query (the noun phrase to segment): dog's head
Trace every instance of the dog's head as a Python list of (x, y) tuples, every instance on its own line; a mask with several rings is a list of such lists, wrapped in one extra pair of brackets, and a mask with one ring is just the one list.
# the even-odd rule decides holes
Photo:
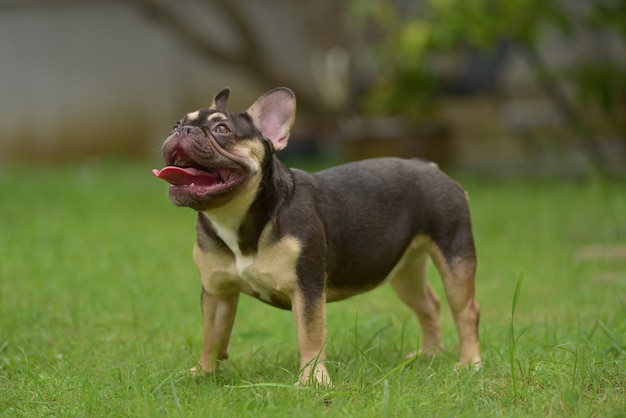
[(286, 88), (275, 88), (259, 98), (243, 113), (230, 112), (225, 108), (230, 91), (226, 87), (216, 95), (211, 106), (188, 114), (176, 123), (162, 146), (162, 153), (166, 166), (160, 170), (153, 170), (154, 175), (170, 183), (169, 196), (176, 205), (189, 207), (198, 210), (206, 210), (225, 204), (244, 190), (257, 187), (260, 180), (263, 164), (275, 152), (285, 148), (295, 117), (296, 100), (293, 92)]

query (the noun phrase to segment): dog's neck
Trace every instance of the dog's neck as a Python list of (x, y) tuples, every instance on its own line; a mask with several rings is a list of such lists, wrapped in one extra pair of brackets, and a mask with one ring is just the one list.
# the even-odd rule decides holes
[(224, 206), (203, 212), (210, 221), (216, 234), (236, 257), (251, 255), (257, 251), (259, 238), (266, 224), (276, 217), (277, 210), (285, 199), (289, 199), (294, 189), (293, 173), (281, 162), (274, 155), (264, 166), (260, 175), (250, 183), (248, 187), (233, 200)]

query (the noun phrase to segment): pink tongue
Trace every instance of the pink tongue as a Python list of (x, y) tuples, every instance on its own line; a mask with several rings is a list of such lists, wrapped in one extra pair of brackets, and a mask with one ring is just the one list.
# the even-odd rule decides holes
[(217, 177), (210, 173), (193, 168), (182, 168), (174, 166), (167, 166), (160, 170), (154, 169), (152, 170), (152, 174), (157, 177), (164, 180), (173, 185), (179, 186), (182, 185), (188, 185), (192, 184), (205, 185), (213, 184), (218, 181)]

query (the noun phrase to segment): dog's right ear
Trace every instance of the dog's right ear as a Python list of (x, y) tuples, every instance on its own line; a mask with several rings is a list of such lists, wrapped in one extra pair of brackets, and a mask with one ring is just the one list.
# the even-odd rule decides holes
[(223, 111), (226, 110), (226, 104), (229, 97), (230, 91), (231, 90), (227, 87), (226, 87), (216, 94), (210, 107), (210, 109)]
[(296, 100), (294, 93), (290, 89), (283, 87), (279, 87), (268, 92), (259, 98), (248, 108), (247, 113), (251, 117), (254, 124), (261, 132), (266, 139), (270, 141), (275, 151), (279, 151), (286, 147), (291, 129), (295, 120)]

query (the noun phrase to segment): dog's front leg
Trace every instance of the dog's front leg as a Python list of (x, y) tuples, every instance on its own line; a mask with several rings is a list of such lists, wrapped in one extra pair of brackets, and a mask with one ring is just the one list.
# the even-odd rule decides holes
[(221, 360), (225, 360), (228, 356), (227, 350), (234, 322), (239, 296), (238, 292), (222, 295), (213, 295), (202, 288), (201, 305), (203, 317), (203, 346), (199, 366), (191, 369), (192, 374), (197, 375), (203, 375), (208, 372), (216, 370)]
[(329, 386), (332, 384), (324, 363), (325, 357), (326, 329), (326, 304), (324, 292), (311, 298), (311, 295), (303, 295), (299, 289), (292, 297), (292, 309), (296, 322), (298, 330), (298, 347), (300, 359), (300, 368), (298, 384), (311, 384), (314, 378), (320, 385)]

